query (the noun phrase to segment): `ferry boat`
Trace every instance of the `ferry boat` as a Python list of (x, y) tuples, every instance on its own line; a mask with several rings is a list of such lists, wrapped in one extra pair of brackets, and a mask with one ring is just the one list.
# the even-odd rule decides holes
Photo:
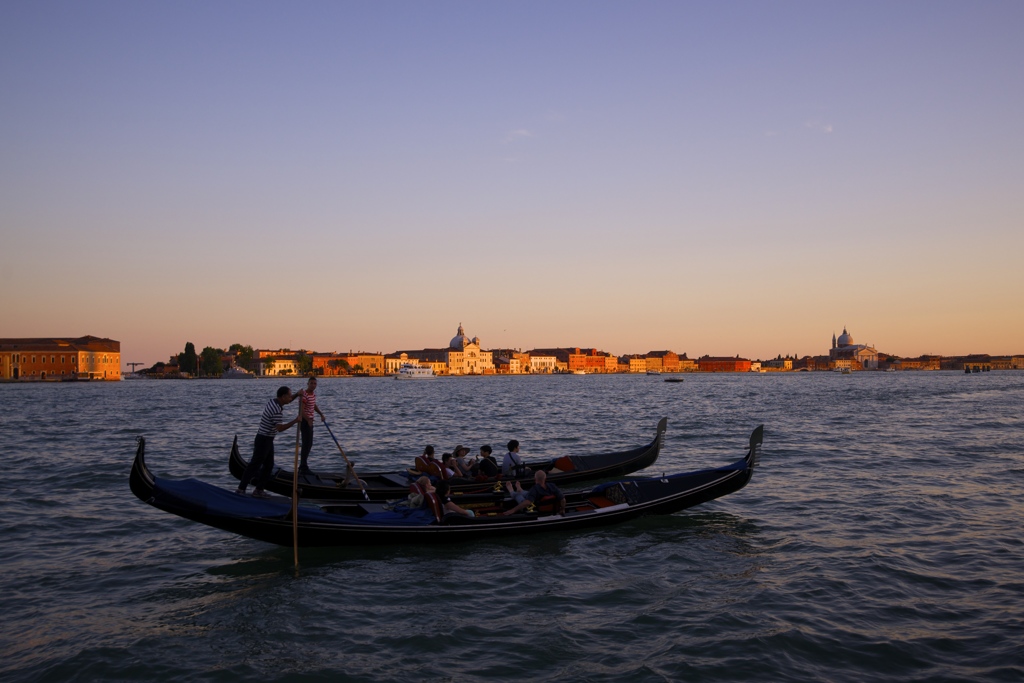
[(577, 375), (585, 375), (587, 374), (585, 370), (578, 370), (580, 369), (572, 371), (572, 374)]
[(250, 379), (255, 378), (255, 374), (242, 368), (234, 366), (227, 369), (222, 375), (222, 379)]
[(432, 367), (425, 367), (411, 363), (403, 363), (400, 367), (398, 372), (395, 376), (396, 379), (430, 379), (435, 377)]
[(646, 371), (647, 376), (648, 375), (660, 375), (662, 371), (655, 369), (650, 369)]

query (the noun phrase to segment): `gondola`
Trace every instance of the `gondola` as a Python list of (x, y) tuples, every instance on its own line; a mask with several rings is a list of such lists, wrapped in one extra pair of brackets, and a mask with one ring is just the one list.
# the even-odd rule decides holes
[[(548, 472), (549, 480), (559, 486), (576, 483), (624, 476), (652, 465), (656, 460), (663, 444), (668, 418), (663, 418), (658, 422), (655, 440), (644, 446), (626, 451), (595, 455), (567, 456), (541, 461), (525, 462), (526, 466), (534, 471), (542, 469)], [(344, 473), (312, 473), (299, 475), (299, 497), (326, 500), (364, 500), (363, 492), (357, 484), (351, 481), (344, 487), (340, 486), (345, 480)], [(358, 472), (359, 477), (365, 484), (366, 496), (371, 500), (390, 500), (405, 496), (412, 479), (406, 472)], [(291, 496), (293, 484), (291, 469), (276, 468), (266, 489), (279, 495)], [(248, 463), (240, 453), (237, 435), (232, 445), (229, 461), (230, 473), (240, 480)], [(452, 491), (464, 493), (482, 493), (494, 489), (495, 481), (452, 484)], [(524, 484), (533, 480), (530, 475), (519, 480)]]
[[(457, 494), (452, 497), (463, 508), (473, 509), (477, 516), (471, 518), (452, 513), (439, 517), (428, 509), (406, 509), (381, 502), (302, 501), (298, 508), (298, 545), (303, 546), (355, 546), (406, 543), (433, 543), (487, 539), (556, 530), (569, 531), (616, 524), (647, 515), (670, 514), (737, 491), (749, 482), (759, 458), (764, 426), (759, 426), (751, 435), (746, 456), (727, 466), (661, 477), (631, 479), (600, 484), (587, 490), (566, 492), (566, 512), (562, 516), (540, 508), (506, 516), (501, 513), (514, 505), (508, 498), (497, 494)], [(290, 499), (285, 498), (255, 499), (193, 479), (171, 480), (154, 477), (146, 466), (144, 455), (145, 441), (141, 436), (130, 476), (131, 491), (142, 501), (190, 520), (266, 542), (290, 547), (294, 541)]]

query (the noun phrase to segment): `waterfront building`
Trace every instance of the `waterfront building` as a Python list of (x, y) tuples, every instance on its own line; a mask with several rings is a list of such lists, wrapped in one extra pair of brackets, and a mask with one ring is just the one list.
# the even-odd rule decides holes
[(793, 370), (794, 363), (792, 358), (788, 357), (784, 358), (780, 357), (760, 363), (762, 368), (769, 371), (789, 371)]
[(121, 380), (120, 341), (86, 335), (78, 338), (14, 338), (0, 339), (0, 379), (11, 380), (94, 379), (96, 380)]
[(842, 335), (838, 338), (833, 334), (830, 358), (834, 367), (847, 367), (834, 365), (835, 360), (848, 359), (856, 361), (864, 369), (878, 370), (878, 352), (874, 347), (855, 343), (853, 338), (844, 327)]
[(299, 371), (299, 365), (297, 355), (277, 356), (262, 351), (258, 351), (258, 358), (254, 352), (254, 359), (252, 363), (255, 367), (255, 373), (261, 376), (274, 376), (297, 375)]
[(749, 372), (751, 367), (751, 360), (738, 357), (719, 357), (703, 356), (696, 360), (700, 372)]
[(468, 375), (495, 374), (492, 352), (481, 350), (479, 337), (469, 338), (465, 333), (463, 327), (460, 322), (456, 336), (452, 338), (447, 348), (398, 351), (397, 354), (405, 353), (410, 357), (414, 357), (420, 359), (421, 364), (443, 364), (446, 372), (434, 374)]
[(530, 357), (528, 353), (524, 353), (515, 349), (494, 349), (490, 351), (497, 374), (522, 374), (530, 371)]
[(666, 349), (665, 351), (652, 351), (647, 354), (648, 364), (648, 369), (657, 369), (665, 372), (672, 373), (679, 372), (679, 365), (680, 357), (675, 353)]
[(533, 374), (551, 374), (558, 371), (558, 362), (557, 356), (546, 354), (538, 350), (532, 350), (528, 353), (529, 361), (529, 371)]
[(626, 356), (628, 363), (630, 373), (646, 373), (648, 366), (647, 358), (644, 356), (636, 355)]

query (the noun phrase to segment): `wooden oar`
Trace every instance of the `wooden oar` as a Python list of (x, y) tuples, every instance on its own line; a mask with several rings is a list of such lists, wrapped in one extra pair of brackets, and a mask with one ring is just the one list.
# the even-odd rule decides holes
[(350, 471), (355, 478), (361, 489), (365, 500), (370, 501), (364, 482), (357, 475), (351, 462), (345, 453), (340, 443), (335, 436), (325, 418), (321, 418), (324, 424), (339, 450), (346, 463), (348, 471)]
[(298, 488), (297, 484), (298, 476), (300, 440), (302, 417), (303, 399), (300, 395), (299, 415), (300, 419), (296, 426), (296, 437), (293, 474), (292, 503), (293, 533), (294, 560), (296, 576), (299, 570), (298, 547), (298, 522), (297, 518), (298, 498)]

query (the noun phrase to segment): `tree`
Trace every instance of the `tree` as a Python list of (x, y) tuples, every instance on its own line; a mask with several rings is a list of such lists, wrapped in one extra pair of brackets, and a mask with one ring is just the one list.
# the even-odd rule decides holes
[(254, 356), (254, 350), (252, 346), (244, 345), (236, 343), (230, 346), (229, 351), (236, 354), (236, 364), (245, 369), (249, 369)]
[(222, 358), (224, 354), (223, 350), (207, 346), (203, 350), (201, 356), (201, 362), (202, 374), (208, 376), (219, 376), (224, 372)]
[(191, 342), (187, 342), (183, 353), (178, 354), (178, 360), (179, 372), (193, 374), (197, 374), (197, 363), (198, 357), (195, 351), (195, 345)]
[(304, 353), (298, 353), (297, 358), (298, 374), (304, 376), (312, 372), (313, 360), (311, 355)]
[(351, 371), (351, 368), (347, 360), (343, 358), (337, 358), (329, 361), (329, 365), (336, 370), (340, 368), (342, 370), (347, 373)]
[(273, 369), (275, 365), (275, 359), (271, 358), (263, 358), (264, 369), (264, 373), (268, 375), (273, 374)]

